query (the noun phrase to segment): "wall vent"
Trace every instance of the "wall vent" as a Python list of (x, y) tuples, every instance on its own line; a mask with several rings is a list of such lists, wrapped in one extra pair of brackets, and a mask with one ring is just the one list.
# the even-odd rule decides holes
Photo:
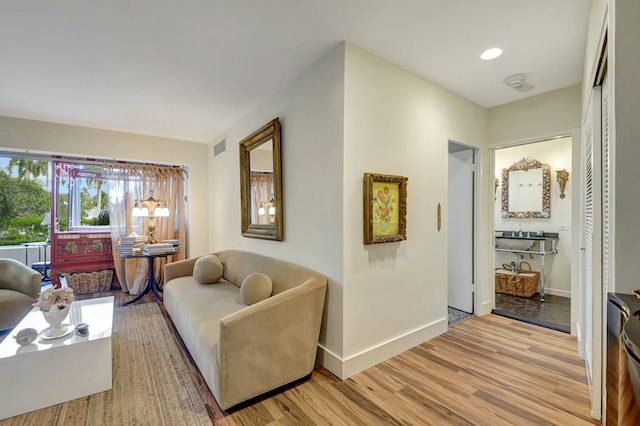
[(226, 150), (226, 139), (224, 139), (215, 145), (214, 146), (214, 156), (216, 156), (222, 153)]

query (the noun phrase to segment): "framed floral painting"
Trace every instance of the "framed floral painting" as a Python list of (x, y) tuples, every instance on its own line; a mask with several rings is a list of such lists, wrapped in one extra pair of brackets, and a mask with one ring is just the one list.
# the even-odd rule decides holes
[(365, 173), (363, 181), (364, 205), (364, 244), (382, 243), (406, 240), (406, 217), (407, 177), (369, 173)]

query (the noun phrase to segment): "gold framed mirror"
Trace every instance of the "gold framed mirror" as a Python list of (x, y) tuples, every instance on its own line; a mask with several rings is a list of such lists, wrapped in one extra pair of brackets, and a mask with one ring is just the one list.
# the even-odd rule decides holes
[(536, 160), (527, 160), (523, 159), (502, 170), (502, 196), (501, 217), (506, 218), (550, 218), (550, 168), (549, 164), (543, 164)]
[(259, 238), (283, 241), (283, 203), (281, 169), (281, 143), (279, 118), (275, 118), (252, 134), (240, 142), (241, 219), (241, 234), (246, 237)]

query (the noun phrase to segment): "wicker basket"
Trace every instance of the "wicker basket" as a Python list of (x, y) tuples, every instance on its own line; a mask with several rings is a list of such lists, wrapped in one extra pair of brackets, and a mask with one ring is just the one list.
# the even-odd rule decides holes
[(65, 274), (68, 285), (72, 288), (75, 294), (80, 294), (97, 292), (110, 290), (111, 288), (113, 277), (113, 269), (99, 270), (101, 271), (82, 273), (75, 273)]
[(539, 279), (539, 272), (531, 270), (531, 265), (527, 262), (521, 262), (519, 271), (515, 273), (510, 270), (508, 265), (503, 265), (503, 268), (496, 268), (495, 275), (495, 292), (524, 297), (531, 297), (536, 293)]

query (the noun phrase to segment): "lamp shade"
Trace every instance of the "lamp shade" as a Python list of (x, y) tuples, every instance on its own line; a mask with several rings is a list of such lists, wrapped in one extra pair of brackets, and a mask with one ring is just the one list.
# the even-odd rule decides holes
[(143, 216), (142, 211), (140, 207), (140, 204), (136, 201), (131, 213), (133, 217), (138, 217)]
[(157, 217), (168, 217), (169, 215), (169, 211), (167, 207), (159, 204), (155, 207), (154, 214)]

